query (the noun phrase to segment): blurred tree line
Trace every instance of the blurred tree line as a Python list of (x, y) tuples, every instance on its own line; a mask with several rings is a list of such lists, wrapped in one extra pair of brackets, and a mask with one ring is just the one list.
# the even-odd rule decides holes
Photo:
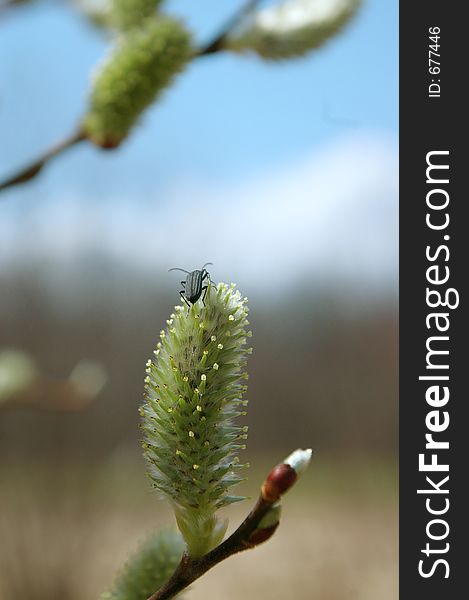
[[(58, 380), (66, 378), (80, 359), (90, 359), (103, 366), (109, 382), (93, 404), (75, 412), (64, 412), (56, 402), (52, 410), (37, 410), (30, 406), (9, 406), (0, 413), (0, 450), (3, 456), (10, 452), (35, 456), (69, 452), (76, 457), (106, 455), (123, 445), (138, 451), (138, 407), (141, 402), (145, 362), (152, 352), (159, 333), (178, 298), (176, 289), (162, 288), (145, 275), (95, 257), (85, 266), (71, 271), (65, 281), (60, 278), (51, 286), (37, 267), (0, 277), (0, 346), (20, 348), (35, 358), (41, 371)], [(287, 295), (265, 302), (261, 295), (250, 294), (254, 352), (250, 364), (249, 398), (250, 450), (288, 449), (293, 445), (310, 445), (323, 454), (362, 453), (395, 454), (397, 443), (397, 308), (394, 301), (376, 298), (363, 305), (352, 306), (343, 290), (332, 289), (316, 294), (312, 291), (292, 288)], [(63, 409), (67, 409), (68, 398), (63, 397)]]

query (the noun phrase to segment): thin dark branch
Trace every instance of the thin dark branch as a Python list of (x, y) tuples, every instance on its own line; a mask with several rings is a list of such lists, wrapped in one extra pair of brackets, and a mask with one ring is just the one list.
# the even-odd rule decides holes
[[(308, 466), (312, 451), (299, 449), (287, 457), (284, 462), (277, 465), (270, 471), (261, 488), (260, 496), (250, 513), (233, 534), (218, 546), (200, 558), (192, 558), (188, 553), (184, 553), (178, 566), (168, 582), (146, 600), (169, 600), (217, 564), (236, 553), (252, 548), (268, 540), (275, 532), (279, 523), (279, 510), (273, 508), (284, 493), (294, 485), (299, 474)], [(273, 510), (267, 521), (261, 522), (270, 510)]]
[[(165, 585), (147, 599), (149, 600), (169, 600), (217, 564), (232, 555), (254, 547), (258, 544), (253, 543), (250, 538), (273, 503), (265, 500), (260, 496), (255, 506), (247, 517), (234, 533), (221, 544), (210, 552), (198, 559), (193, 559), (185, 553), (175, 572)], [(273, 527), (270, 536), (276, 527)]]
[(73, 146), (86, 139), (82, 131), (78, 131), (55, 146), (43, 154), (40, 158), (23, 168), (17, 173), (0, 183), (0, 191), (4, 190), (8, 188), (28, 181), (35, 177), (49, 161)]
[(0, 2), (0, 17), (1, 17), (10, 11), (10, 9), (23, 5), (28, 4), (32, 0), (4, 0)]
[(223, 43), (230, 32), (252, 11), (253, 11), (260, 2), (260, 0), (250, 0), (240, 8), (223, 26), (210, 42), (198, 50), (195, 56), (199, 57), (209, 55), (217, 52), (223, 49)]

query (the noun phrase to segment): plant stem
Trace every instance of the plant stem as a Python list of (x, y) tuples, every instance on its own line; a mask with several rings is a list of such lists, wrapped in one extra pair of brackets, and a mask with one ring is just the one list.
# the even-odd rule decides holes
[(240, 8), (224, 25), (218, 33), (209, 43), (198, 50), (195, 55), (197, 58), (215, 53), (223, 49), (223, 42), (230, 32), (241, 22), (244, 17), (256, 8), (260, 1), (261, 0), (250, 0)]
[[(180, 563), (171, 577), (160, 589), (150, 596), (147, 600), (169, 600), (217, 564), (234, 554), (254, 547), (268, 540), (275, 532), (279, 523), (280, 508), (279, 501), (283, 494), (289, 490), (295, 483), (300, 474), (308, 467), (312, 454), (312, 450), (297, 449), (286, 458), (283, 462), (276, 465), (270, 472), (262, 485), (260, 495), (255, 505), (249, 514), (233, 534), (218, 546), (200, 558), (194, 559), (186, 552), (182, 557)], [(262, 519), (272, 510), (267, 521)]]
[[(274, 503), (263, 498), (261, 494), (252, 510), (235, 532), (222, 543), (210, 552), (198, 559), (193, 559), (185, 553), (182, 557), (180, 563), (172, 576), (165, 585), (148, 598), (148, 600), (169, 600), (217, 564), (235, 553), (255, 547), (259, 542), (254, 542), (250, 539), (252, 535), (258, 528), (259, 523)], [(269, 532), (269, 537), (274, 533), (276, 525)]]
[(0, 182), (0, 191), (19, 184), (24, 183), (34, 178), (48, 162), (71, 147), (86, 139), (82, 131), (78, 131), (47, 151), (38, 159), (28, 165), (13, 175), (2, 182)]

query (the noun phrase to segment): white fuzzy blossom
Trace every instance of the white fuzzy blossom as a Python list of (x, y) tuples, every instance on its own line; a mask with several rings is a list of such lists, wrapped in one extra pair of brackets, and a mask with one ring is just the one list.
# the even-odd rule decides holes
[(251, 50), (268, 59), (284, 59), (302, 55), (320, 46), (333, 36), (348, 22), (358, 9), (361, 0), (286, 0), (280, 4), (269, 7), (252, 14), (227, 38), (226, 47), (235, 51), (246, 51)]
[(310, 462), (312, 455), (312, 450), (310, 449), (302, 450), (304, 449), (297, 449), (288, 456), (283, 462), (293, 468), (299, 477), (307, 468)]

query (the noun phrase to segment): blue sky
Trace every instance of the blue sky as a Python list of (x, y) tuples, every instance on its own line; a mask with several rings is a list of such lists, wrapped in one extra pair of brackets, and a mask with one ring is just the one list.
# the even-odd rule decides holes
[[(351, 214), (362, 214), (359, 227), (377, 228), (376, 215), (388, 215), (362, 249), (363, 258), (370, 255), (369, 245), (392, 266), (397, 256), (397, 132), (398, 128), (397, 3), (393, 0), (367, 0), (353, 23), (321, 50), (299, 60), (271, 64), (252, 56), (219, 55), (195, 61), (155, 107), (146, 114), (141, 125), (117, 152), (102, 152), (86, 144), (59, 158), (33, 183), (10, 191), (0, 199), (0, 251), (5, 257), (30, 252), (26, 237), (43, 240), (36, 251), (64, 249), (64, 227), (73, 233), (74, 245), (68, 252), (79, 253), (86, 245), (104, 243), (96, 229), (98, 223), (112, 232), (108, 236), (133, 241), (143, 211), (159, 222), (164, 214), (181, 236), (190, 235), (191, 221), (184, 216), (193, 212), (192, 222), (220, 227), (223, 210), (216, 221), (217, 203), (229, 202), (234, 213), (248, 196), (254, 206), (259, 199), (259, 215), (268, 212), (273, 177), (278, 176), (285, 191), (296, 190), (290, 220), (284, 222), (286, 237), (294, 241), (300, 234), (298, 219), (311, 219), (311, 231), (318, 229), (314, 216), (306, 207), (311, 204), (310, 189), (323, 196), (318, 205), (326, 203), (328, 184), (336, 173), (360, 172), (360, 177), (350, 175), (356, 188), (343, 187), (341, 194), (355, 199), (353, 204), (330, 201), (335, 208), (327, 220), (332, 231), (339, 231), (344, 223), (344, 205)], [(5, 175), (74, 129), (85, 106), (90, 74), (109, 48), (109, 41), (87, 24), (74, 10), (56, 2), (17, 9), (0, 21), (0, 176)], [(207, 39), (240, 2), (213, 0), (176, 0), (167, 2), (168, 11), (181, 16), (196, 29), (198, 39)], [(327, 245), (325, 235), (323, 244), (313, 255), (326, 251), (347, 261), (347, 251)], [(208, 255), (206, 246), (200, 253), (167, 252), (182, 262)], [(318, 164), (330, 168), (320, 185), (308, 179), (310, 173), (318, 172)], [(265, 242), (275, 248), (278, 226), (266, 226)], [(140, 250), (162, 256), (163, 246), (150, 244)], [(370, 190), (374, 190), (376, 206), (367, 212)], [(360, 231), (347, 242), (351, 245), (364, 242)], [(82, 215), (80, 232), (72, 231), (77, 214)], [(376, 274), (384, 265), (377, 264), (367, 266)], [(211, 259), (218, 252), (207, 243)], [(245, 238), (247, 244), (256, 239), (253, 232)], [(160, 259), (161, 265), (174, 261), (165, 256)], [(180, 206), (180, 219), (173, 209)], [(230, 261), (222, 252), (219, 260)], [(280, 199), (276, 210), (283, 212)]]

